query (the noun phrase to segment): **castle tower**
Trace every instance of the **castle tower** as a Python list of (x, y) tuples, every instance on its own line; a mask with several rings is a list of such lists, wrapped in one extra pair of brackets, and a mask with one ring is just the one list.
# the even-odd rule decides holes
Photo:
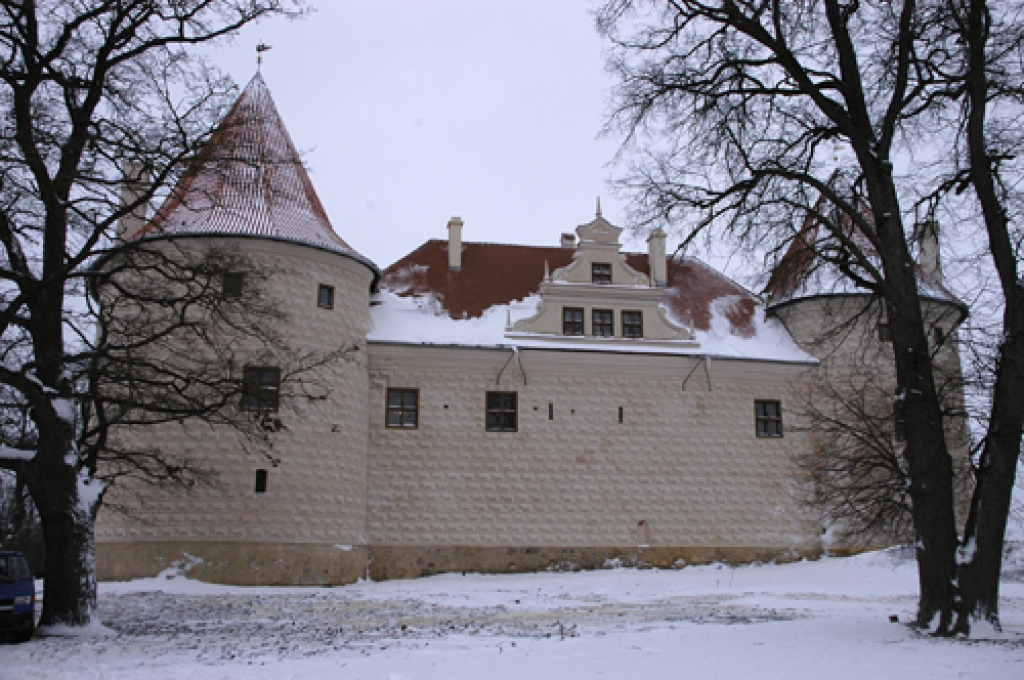
[[(265, 320), (289, 351), (272, 355), (245, 340), (230, 348), (229, 369), (246, 387), (237, 408), (265, 427), (263, 446), (248, 445), (228, 428), (212, 428), (204, 423), (139, 428), (136, 437), (187, 453), (215, 473), (212, 485), (198, 485), (190, 491), (118, 484), (107, 503), (127, 507), (127, 514), (103, 510), (96, 525), (99, 578), (120, 579), (154, 575), (177, 562), (194, 578), (234, 584), (341, 584), (363, 576), (366, 564), (366, 467), (368, 440), (366, 333), (369, 325), (369, 296), (380, 276), (377, 267), (336, 235), (259, 73), (249, 83), (209, 141), (152, 220), (122, 238), (127, 241), (141, 239), (177, 252), (214, 248), (246, 264), (243, 272), (223, 276), (224, 296), (256, 296), (282, 316)], [(302, 368), (302, 358), (327, 357), (334, 356), (302, 374), (301, 382), (288, 383), (289, 366)]]

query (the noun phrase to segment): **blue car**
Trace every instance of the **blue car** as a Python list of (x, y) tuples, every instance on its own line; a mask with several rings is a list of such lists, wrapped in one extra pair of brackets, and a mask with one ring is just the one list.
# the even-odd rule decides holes
[(23, 553), (12, 551), (0, 551), (0, 635), (9, 636), (16, 642), (24, 642), (30, 640), (33, 634), (35, 619), (35, 584), (27, 558)]

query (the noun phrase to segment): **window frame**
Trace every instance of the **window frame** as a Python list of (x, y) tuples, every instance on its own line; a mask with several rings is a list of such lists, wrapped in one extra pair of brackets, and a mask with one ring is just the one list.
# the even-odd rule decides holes
[[(755, 433), (758, 438), (782, 438), (784, 433), (783, 428), (781, 400), (757, 399), (755, 402)], [(775, 406), (775, 415), (769, 413), (769, 406)], [(764, 413), (762, 413), (762, 404), (764, 407)]]
[(224, 300), (239, 300), (243, 295), (246, 280), (246, 276), (245, 272), (224, 271), (221, 276), (221, 293)]
[[(280, 403), (281, 370), (277, 367), (265, 366), (253, 366), (247, 365), (243, 368), (242, 393), (239, 406), (242, 411), (253, 413), (275, 413), (279, 411)], [(265, 382), (265, 373), (273, 372), (276, 376), (273, 383)], [(259, 375), (256, 381), (249, 380), (252, 371), (258, 371)], [(273, 398), (267, 398), (268, 393)], [(255, 403), (251, 402), (255, 398)]]
[[(323, 309), (334, 309), (335, 291), (335, 287), (327, 284), (319, 284), (317, 295), (317, 307)], [(323, 298), (324, 293), (327, 293), (327, 300), (325, 305)]]
[[(615, 337), (615, 319), (614, 310), (606, 309), (595, 309), (592, 309), (591, 335), (594, 337)], [(607, 317), (607, 323), (602, 320), (599, 324), (598, 317), (599, 314)], [(599, 328), (603, 329), (607, 329), (607, 333), (598, 333)]]
[(592, 284), (603, 285), (610, 285), (612, 282), (612, 267), (611, 263), (599, 262), (591, 262)]
[[(643, 312), (639, 310), (621, 310), (621, 319), (622, 337), (630, 339), (643, 339)], [(636, 315), (637, 323), (627, 323), (626, 318), (627, 313), (629, 315)], [(638, 329), (638, 333), (633, 334), (626, 331), (630, 328), (634, 328)]]
[[(518, 393), (513, 391), (487, 391), (485, 394), (485, 405), (484, 419), (485, 431), (490, 432), (518, 432)], [(490, 402), (492, 396), (512, 398), (512, 409), (505, 408), (505, 403), (503, 399), (499, 400), (499, 405), (497, 409), (492, 409)], [(502, 417), (510, 413), (512, 416), (512, 428), (502, 426)], [(490, 423), (490, 417), (492, 413), (497, 414), (499, 418), (499, 425), (493, 428)]]
[[(386, 428), (390, 429), (405, 430), (413, 430), (418, 429), (420, 405), (419, 392), (419, 388), (391, 388), (389, 387), (386, 394), (384, 423)], [(405, 402), (405, 395), (413, 394), (415, 398), (415, 404), (411, 411), (414, 416), (413, 423), (410, 425), (404, 423), (404, 415), (410, 411)], [(391, 399), (392, 393), (397, 393), (402, 395), (400, 405), (396, 408), (392, 408)], [(399, 424), (391, 424), (391, 414), (396, 411), (399, 415)]]
[(254, 490), (253, 493), (257, 495), (264, 495), (268, 493), (269, 470), (262, 468), (255, 470)]
[[(562, 334), (568, 336), (585, 336), (585, 309), (581, 307), (562, 307)], [(567, 321), (567, 314), (579, 312), (579, 321)], [(568, 332), (569, 324), (574, 324), (579, 323), (579, 332)]]

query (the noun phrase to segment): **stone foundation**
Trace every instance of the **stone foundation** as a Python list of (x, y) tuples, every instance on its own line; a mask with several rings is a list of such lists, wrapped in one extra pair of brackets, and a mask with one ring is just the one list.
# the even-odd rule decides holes
[(373, 580), (413, 578), (448, 572), (512, 573), (543, 571), (571, 571), (603, 568), (620, 565), (647, 568), (678, 568), (686, 565), (724, 562), (735, 564), (762, 561), (787, 562), (821, 555), (818, 549), (747, 547), (717, 548), (685, 547), (585, 547), (567, 548), (545, 547), (370, 547), (369, 577)]
[(103, 542), (96, 545), (97, 567), (99, 580), (126, 580), (156, 576), (163, 570), (176, 565), (191, 578), (203, 581), (234, 585), (340, 585), (350, 583), (366, 576), (367, 550), (365, 546), (283, 543), (192, 541), (141, 541), (137, 542)]

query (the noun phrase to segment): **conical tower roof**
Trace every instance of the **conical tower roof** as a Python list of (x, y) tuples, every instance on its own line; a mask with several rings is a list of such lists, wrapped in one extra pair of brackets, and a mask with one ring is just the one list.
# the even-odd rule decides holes
[(273, 101), (268, 88), (260, 75), (255, 74), (199, 155), (185, 173), (150, 223), (134, 236), (241, 235), (292, 241), (337, 252), (360, 260), (376, 273), (376, 266), (346, 243), (334, 230)]

